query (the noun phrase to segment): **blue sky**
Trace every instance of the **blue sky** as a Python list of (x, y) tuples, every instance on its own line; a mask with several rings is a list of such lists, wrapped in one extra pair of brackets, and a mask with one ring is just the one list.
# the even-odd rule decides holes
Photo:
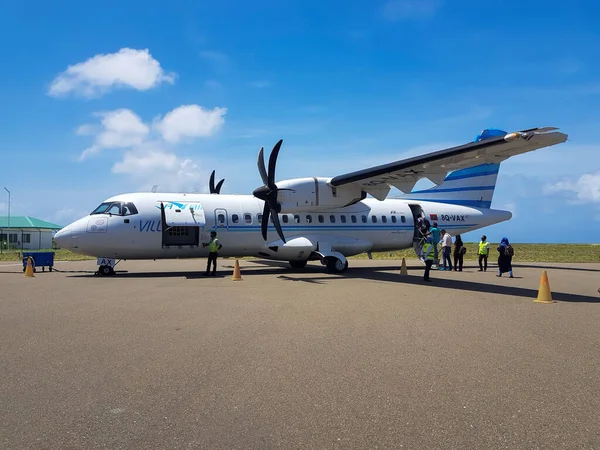
[[(12, 191), (12, 215), (29, 215), (64, 225), (95, 208), (102, 200), (117, 193), (150, 189), (157, 183), (161, 190), (207, 191), (209, 173), (216, 168), (218, 179), (226, 178), (222, 193), (248, 193), (261, 184), (255, 158), (261, 145), (269, 150), (280, 137), (285, 141), (279, 158), (277, 178), (336, 175), (470, 141), (484, 128), (495, 127), (510, 131), (538, 126), (556, 126), (570, 135), (568, 143), (513, 158), (502, 164), (492, 207), (513, 211), (512, 221), (485, 229), (490, 240), (497, 242), (504, 234), (515, 242), (598, 242), (597, 228), (600, 224), (600, 138), (596, 137), (600, 115), (600, 29), (597, 24), (600, 6), (591, 1), (574, 1), (552, 4), (528, 1), (488, 4), (484, 2), (429, 0), (254, 2), (143, 1), (115, 2), (4, 2), (0, 12), (0, 56), (4, 65), (0, 75), (0, 150), (2, 157), (0, 183)], [(0, 197), (0, 214), (6, 214), (7, 196)], [(465, 237), (477, 240), (480, 231)], [(425, 180), (414, 189), (428, 185)]]

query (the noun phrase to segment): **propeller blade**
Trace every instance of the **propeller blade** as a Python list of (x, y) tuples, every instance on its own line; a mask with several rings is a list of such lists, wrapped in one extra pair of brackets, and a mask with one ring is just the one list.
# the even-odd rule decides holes
[(209, 189), (211, 194), (215, 192), (214, 180), (215, 176), (215, 170), (213, 170), (210, 177), (209, 184)]
[(221, 180), (220, 180), (215, 189), (215, 193), (220, 194), (220, 191), (223, 184), (225, 180), (223, 179)]
[(261, 147), (258, 157), (257, 165), (264, 185), (268, 185), (268, 178), (267, 173), (265, 168), (264, 155), (264, 149), (265, 148)]
[(275, 181), (275, 176), (276, 162), (278, 154), (282, 144), (283, 140), (279, 140), (274, 147), (271, 153), (269, 160), (268, 175), (268, 179), (269, 183), (267, 185), (272, 188), (276, 188)]
[(279, 236), (284, 243), (286, 243), (286, 242), (281, 226), (277, 212), (273, 210), (271, 215), (273, 220), (273, 223)]
[(267, 238), (267, 231), (269, 215), (270, 209), (267, 201), (265, 201), (263, 211), (263, 213), (261, 225), (261, 230), (263, 238), (266, 242)]

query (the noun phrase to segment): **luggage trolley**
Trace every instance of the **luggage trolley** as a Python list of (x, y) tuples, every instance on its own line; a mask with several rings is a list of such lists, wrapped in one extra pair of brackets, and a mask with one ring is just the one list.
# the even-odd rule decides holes
[(53, 269), (54, 259), (54, 252), (23, 252), (22, 255), (23, 269), (23, 273), (26, 269), (28, 257), (32, 257), (33, 271), (36, 272), (36, 267), (42, 267), (42, 272), (44, 272), (47, 265), (50, 273)]

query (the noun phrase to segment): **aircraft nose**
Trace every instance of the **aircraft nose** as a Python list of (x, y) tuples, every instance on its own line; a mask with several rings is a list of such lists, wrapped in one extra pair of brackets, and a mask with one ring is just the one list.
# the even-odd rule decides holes
[(58, 231), (55, 235), (54, 239), (57, 245), (61, 248), (71, 248), (71, 226), (68, 226)]

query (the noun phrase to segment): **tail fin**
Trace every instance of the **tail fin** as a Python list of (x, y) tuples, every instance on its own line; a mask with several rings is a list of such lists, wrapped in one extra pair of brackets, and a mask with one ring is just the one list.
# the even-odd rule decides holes
[(403, 195), (399, 198), (430, 201), (482, 208), (490, 208), (497, 180), (500, 164), (483, 164), (481, 165), (467, 168), (455, 171), (448, 174), (442, 183), (435, 187), (424, 190), (416, 191)]

